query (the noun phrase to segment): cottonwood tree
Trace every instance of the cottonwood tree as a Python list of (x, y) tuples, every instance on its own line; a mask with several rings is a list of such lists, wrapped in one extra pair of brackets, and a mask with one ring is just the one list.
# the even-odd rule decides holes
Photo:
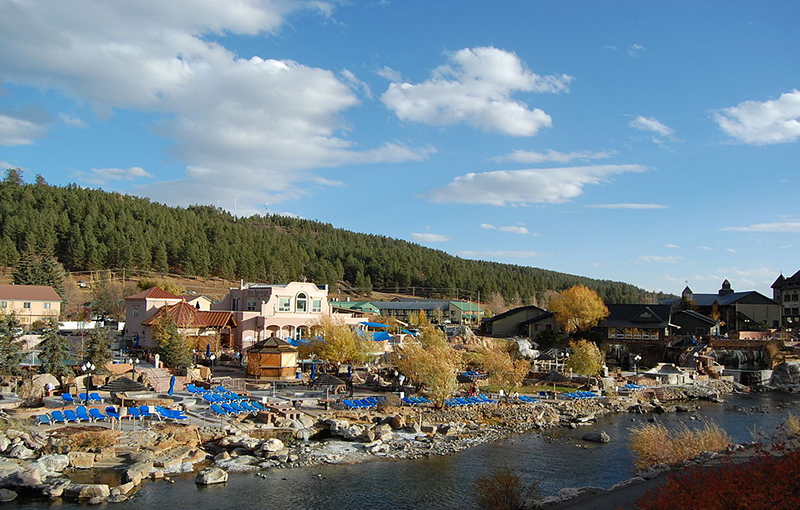
[(530, 362), (524, 359), (513, 359), (508, 349), (501, 345), (496, 343), (491, 346), (485, 347), (480, 351), (480, 363), (483, 369), (489, 373), (489, 383), (501, 387), (507, 396), (523, 385), (524, 380), (530, 370)]
[(423, 385), (427, 388), (429, 396), (437, 407), (443, 408), (446, 400), (452, 396), (458, 389), (457, 373), (463, 366), (463, 360), (460, 352), (455, 350), (448, 343), (443, 332), (428, 324), (421, 328), (418, 342), (405, 345), (395, 357), (395, 362), (401, 372), (417, 385)]
[(0, 314), (0, 375), (19, 375), (23, 372), (19, 365), (23, 359), (23, 352), (24, 342), (20, 339), (21, 327), (14, 314)]
[(608, 310), (599, 295), (594, 291), (583, 285), (575, 285), (553, 297), (550, 302), (550, 307), (561, 327), (564, 331), (571, 334), (580, 331), (585, 331), (597, 325), (599, 321), (608, 316)]
[(566, 364), (566, 368), (571, 370), (575, 373), (590, 376), (597, 375), (602, 370), (605, 363), (605, 357), (598, 347), (594, 342), (582, 340), (568, 342), (572, 351)]
[(308, 355), (313, 354), (321, 360), (325, 360), (334, 365), (363, 363), (368, 360), (373, 346), (371, 340), (360, 336), (358, 332), (343, 322), (324, 315), (320, 322), (311, 328), (317, 337), (301, 347), (302, 354)]
[(70, 348), (67, 339), (58, 334), (58, 322), (54, 317), (48, 320), (46, 328), (44, 332), (41, 336), (41, 341), (38, 346), (41, 351), (39, 358), (41, 362), (40, 373), (48, 373), (57, 377), (67, 375), (74, 375), (72, 368), (67, 363), (70, 358)]
[(92, 291), (92, 295), (94, 299), (93, 310), (100, 316), (110, 318), (118, 321), (125, 320), (126, 308), (125, 297), (134, 293), (135, 287), (132, 283), (124, 284), (122, 282), (109, 280), (102, 280), (94, 285)]

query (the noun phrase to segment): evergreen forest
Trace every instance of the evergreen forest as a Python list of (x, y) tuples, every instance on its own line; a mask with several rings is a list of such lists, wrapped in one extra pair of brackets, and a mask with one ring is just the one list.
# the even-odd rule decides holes
[(583, 284), (596, 291), (608, 303), (652, 302), (660, 296), (626, 283), (593, 279), (526, 266), (464, 259), (409, 242), (378, 235), (367, 235), (335, 228), (330, 224), (278, 215), (236, 217), (224, 210), (210, 206), (171, 207), (143, 198), (77, 186), (51, 186), (39, 175), (33, 184), (25, 183), (19, 169), (9, 169), (0, 185), (0, 266), (15, 266), (22, 254), (31, 249), (43, 255), (53, 255), (70, 271), (113, 269), (145, 270), (191, 276), (215, 276), (231, 280), (272, 283), (306, 280), (335, 287), (339, 281), (363, 291), (417, 288), (439, 289), (442, 295), (452, 296), (454, 288), (473, 299), (479, 294), (484, 300), (497, 292), (508, 300), (541, 301), (548, 290), (560, 291), (576, 284)]

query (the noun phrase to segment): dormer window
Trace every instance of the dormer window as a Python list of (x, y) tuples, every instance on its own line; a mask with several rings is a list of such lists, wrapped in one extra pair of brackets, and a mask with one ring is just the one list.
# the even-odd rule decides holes
[(303, 313), (307, 312), (307, 297), (305, 293), (299, 293), (296, 298), (296, 303), (295, 310), (299, 313)]

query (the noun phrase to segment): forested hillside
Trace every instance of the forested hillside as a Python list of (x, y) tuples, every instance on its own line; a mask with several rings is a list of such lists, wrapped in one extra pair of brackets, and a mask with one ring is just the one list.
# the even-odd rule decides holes
[(473, 299), (479, 291), (484, 300), (497, 291), (507, 299), (522, 298), (525, 302), (542, 297), (547, 290), (561, 290), (580, 282), (594, 289), (608, 302), (652, 301), (656, 296), (626, 283), (592, 279), (523, 266), (463, 259), (411, 243), (382, 236), (359, 234), (335, 228), (329, 224), (274, 215), (237, 218), (220, 209), (208, 206), (170, 207), (142, 198), (69, 185), (65, 187), (50, 186), (38, 177), (35, 184), (24, 184), (18, 171), (9, 170), (0, 186), (0, 265), (13, 266), (27, 247), (55, 255), (66, 268), (71, 271), (127, 268), (275, 283), (306, 279), (335, 286), (337, 281), (345, 281), (361, 289), (419, 287), (467, 291)]

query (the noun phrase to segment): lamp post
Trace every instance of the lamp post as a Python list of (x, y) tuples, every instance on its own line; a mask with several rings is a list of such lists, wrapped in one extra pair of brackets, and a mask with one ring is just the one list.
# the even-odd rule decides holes
[(85, 362), (81, 367), (82, 371), (87, 375), (86, 380), (85, 386), (87, 394), (91, 389), (91, 373), (97, 368), (94, 364), (90, 362)]
[(211, 354), (210, 357), (209, 356), (211, 362), (210, 367), (210, 376), (213, 381), (213, 370), (214, 360), (216, 359), (216, 355), (215, 354)]
[(140, 362), (139, 358), (138, 357), (132, 360), (131, 361), (132, 367), (132, 371), (135, 375), (136, 371), (136, 367)]
[(640, 363), (641, 357), (638, 353), (633, 359), (634, 359), (634, 366), (636, 375), (638, 375), (639, 361)]

